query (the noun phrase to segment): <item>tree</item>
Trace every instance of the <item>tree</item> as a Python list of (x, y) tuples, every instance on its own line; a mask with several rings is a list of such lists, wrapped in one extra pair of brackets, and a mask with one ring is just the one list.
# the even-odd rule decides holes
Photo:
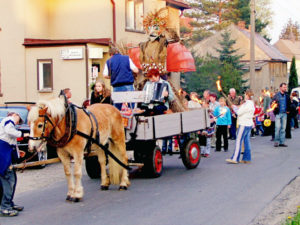
[(244, 73), (243, 66), (240, 62), (241, 55), (236, 54), (237, 50), (232, 47), (236, 41), (230, 39), (230, 33), (225, 31), (222, 35), (222, 39), (219, 43), (221, 47), (217, 50), (220, 54), (219, 59), (211, 56), (202, 57), (202, 58), (194, 56), (196, 67), (196, 71), (189, 74), (184, 77), (187, 91), (194, 91), (201, 95), (204, 90), (209, 89), (218, 93), (216, 87), (216, 82), (219, 76), (221, 76), (222, 82), (222, 87), (225, 93), (229, 93), (228, 92), (230, 88), (235, 88), (238, 93), (242, 93), (246, 87), (245, 86), (246, 81), (242, 79)]
[[(240, 21), (246, 21), (246, 28), (248, 28), (250, 24), (250, 0), (194, 0), (189, 4), (193, 8), (185, 13), (186, 17), (194, 18), (194, 21), (190, 23), (193, 27), (193, 34), (191, 40), (194, 43), (202, 40), (207, 37), (211, 35), (216, 31), (222, 30), (232, 23), (236, 24)], [(266, 36), (265, 29), (271, 22), (272, 15), (271, 11), (269, 7), (270, 3), (270, 0), (260, 0), (256, 5), (256, 32), (261, 33)]]
[(222, 38), (222, 39), (219, 43), (221, 48), (216, 50), (220, 53), (219, 59), (223, 66), (220, 74), (222, 77), (222, 82), (225, 88), (223, 90), (228, 91), (226, 87), (226, 86), (231, 87), (236, 89), (237, 93), (239, 93), (243, 92), (245, 88), (245, 84), (247, 81), (242, 79), (242, 77), (245, 71), (243, 70), (243, 66), (244, 66), (240, 61), (240, 59), (244, 56), (242, 55), (236, 55), (237, 51), (238, 50), (233, 47), (236, 42), (237, 41), (230, 38), (230, 33), (227, 31), (221, 34)]
[(290, 18), (282, 30), (280, 35), (280, 39), (295, 40), (300, 40), (300, 26), (297, 22), (293, 22)]
[(220, 71), (221, 65), (219, 60), (209, 55), (205, 56), (207, 57), (200, 57), (194, 56), (196, 68), (196, 71), (184, 75), (185, 84), (181, 86), (187, 90), (187, 92), (192, 92), (192, 91), (196, 92), (200, 95), (201, 94), (207, 89), (217, 92), (216, 86), (215, 83), (220, 73)]
[(298, 87), (298, 77), (296, 68), (295, 55), (292, 60), (290, 71), (288, 86), (289, 87), (289, 91), (290, 93), (292, 89), (296, 87)]

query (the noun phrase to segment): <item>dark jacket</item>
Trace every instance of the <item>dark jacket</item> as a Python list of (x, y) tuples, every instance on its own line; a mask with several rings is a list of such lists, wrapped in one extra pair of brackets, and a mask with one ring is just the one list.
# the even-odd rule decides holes
[(111, 78), (111, 85), (114, 87), (124, 86), (125, 85), (129, 85), (134, 83), (134, 77), (130, 68), (130, 65), (129, 56), (125, 55), (117, 54), (115, 54), (106, 62), (109, 73), (109, 75)]
[[(281, 92), (277, 92), (274, 96), (272, 100), (273, 103), (274, 101), (279, 105), (274, 109), (274, 113), (275, 115), (279, 114), (280, 104), (280, 98)], [(289, 95), (286, 93), (284, 93), (286, 100), (286, 112), (290, 112), (291, 101)]]
[(103, 95), (100, 95), (96, 97), (94, 93), (94, 90), (91, 94), (90, 103), (90, 105), (97, 103), (104, 103), (109, 104), (111, 103), (111, 99), (110, 96), (105, 97), (105, 99), (103, 99)]

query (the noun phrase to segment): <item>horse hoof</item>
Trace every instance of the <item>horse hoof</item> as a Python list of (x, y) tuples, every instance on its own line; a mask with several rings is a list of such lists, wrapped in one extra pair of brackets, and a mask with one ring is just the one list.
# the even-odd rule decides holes
[(73, 202), (76, 203), (80, 202), (81, 200), (81, 198), (73, 198)]
[(120, 186), (119, 189), (120, 191), (127, 190), (127, 187), (125, 186)]
[(67, 195), (66, 200), (67, 201), (71, 201), (69, 202), (73, 201), (73, 198), (69, 195)]
[(109, 186), (107, 186), (101, 185), (101, 190), (104, 191), (109, 189)]

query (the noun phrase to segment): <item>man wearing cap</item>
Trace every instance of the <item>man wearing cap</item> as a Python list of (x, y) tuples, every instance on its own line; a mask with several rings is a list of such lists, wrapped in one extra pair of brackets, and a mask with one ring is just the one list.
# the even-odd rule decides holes
[[(138, 69), (127, 55), (121, 55), (117, 47), (111, 46), (109, 52), (112, 57), (108, 60), (107, 61), (104, 68), (103, 73), (104, 78), (110, 79), (111, 81), (111, 85), (113, 88), (113, 92), (134, 91), (133, 82), (134, 84), (134, 77), (132, 73), (132, 72), (137, 73), (138, 73)], [(121, 110), (122, 104), (118, 103), (113, 105), (120, 110)]]
[[(22, 136), (22, 132), (17, 130), (15, 127), (16, 124), (21, 124), (23, 121), (19, 114), (15, 112), (10, 112), (7, 117), (2, 120), (0, 124), (0, 180), (2, 184), (3, 190), (3, 196), (1, 201), (1, 205), (0, 212), (3, 216), (18, 216), (18, 211), (22, 211), (24, 207), (15, 205), (13, 201), (17, 179), (16, 178), (16, 174), (12, 166), (12, 160), (18, 158), (20, 155), (24, 157), (24, 152), (17, 150), (17, 143), (16, 138)], [(25, 134), (24, 136), (29, 136), (29, 134)]]

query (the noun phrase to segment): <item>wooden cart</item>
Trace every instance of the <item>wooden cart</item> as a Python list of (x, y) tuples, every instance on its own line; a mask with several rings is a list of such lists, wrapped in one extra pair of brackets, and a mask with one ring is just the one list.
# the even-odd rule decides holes
[[(133, 115), (130, 128), (126, 129), (126, 147), (129, 154), (132, 165), (139, 165), (141, 168), (144, 174), (150, 177), (159, 177), (163, 171), (163, 155), (158, 142), (165, 138), (170, 138), (177, 139), (179, 146), (179, 151), (173, 151), (172, 154), (180, 154), (183, 163), (187, 169), (192, 169), (197, 167), (200, 161), (201, 157), (200, 145), (197, 139), (197, 132), (210, 126), (210, 121), (207, 109), (202, 108), (190, 111), (168, 114), (145, 117), (146, 116)], [(143, 92), (119, 92), (113, 93), (112, 97), (115, 102), (141, 102), (143, 99)], [(97, 157), (89, 157), (86, 161), (86, 168), (88, 175), (92, 178), (98, 178), (101, 172), (94, 169), (99, 167), (100, 169)]]

